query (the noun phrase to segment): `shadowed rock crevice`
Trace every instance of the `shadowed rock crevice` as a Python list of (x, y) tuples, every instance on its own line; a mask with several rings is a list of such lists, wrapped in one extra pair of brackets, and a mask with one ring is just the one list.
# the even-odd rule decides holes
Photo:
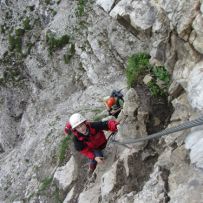
[(127, 181), (129, 190), (128, 192), (134, 191), (137, 192), (141, 191), (145, 183), (149, 178), (154, 166), (154, 164), (157, 160), (158, 156), (158, 154), (149, 152), (150, 151), (146, 150), (145, 151), (137, 153), (135, 153), (130, 156), (129, 157), (128, 161), (129, 169), (129, 175)]
[(135, 89), (138, 95), (141, 102), (141, 104), (140, 109), (149, 113), (147, 124), (146, 122), (147, 133), (150, 134), (158, 132), (166, 128), (169, 123), (171, 115), (173, 111), (173, 107), (171, 103), (169, 102), (168, 101), (167, 96), (158, 96), (156, 97), (151, 95), (149, 90), (145, 84), (137, 84), (135, 87)]

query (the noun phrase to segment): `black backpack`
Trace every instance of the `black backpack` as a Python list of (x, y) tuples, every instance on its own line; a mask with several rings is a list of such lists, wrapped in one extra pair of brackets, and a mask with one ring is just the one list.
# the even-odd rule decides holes
[(113, 90), (111, 94), (111, 97), (115, 97), (122, 100), (124, 103), (124, 98), (123, 100), (124, 95), (121, 93), (122, 89), (120, 90)]

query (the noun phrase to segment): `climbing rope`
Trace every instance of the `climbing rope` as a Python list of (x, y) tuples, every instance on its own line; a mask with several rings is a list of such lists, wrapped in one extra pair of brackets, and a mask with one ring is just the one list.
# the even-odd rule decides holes
[(186, 123), (181, 124), (178, 126), (171, 128), (169, 128), (160, 132), (152, 134), (148, 136), (142, 137), (144, 138), (130, 139), (126, 141), (120, 142), (118, 140), (112, 139), (111, 138), (110, 143), (112, 143), (125, 146), (128, 144), (131, 144), (140, 142), (157, 138), (173, 133), (180, 131), (197, 126), (202, 125), (203, 125), (203, 115), (198, 118), (194, 120), (185, 122)]

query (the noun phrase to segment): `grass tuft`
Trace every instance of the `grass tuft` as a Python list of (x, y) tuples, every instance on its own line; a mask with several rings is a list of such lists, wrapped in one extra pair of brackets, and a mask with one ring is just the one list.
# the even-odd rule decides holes
[(66, 136), (61, 142), (59, 150), (59, 164), (60, 164), (64, 161), (66, 157), (66, 153), (69, 146), (70, 140), (71, 140), (70, 136)]
[(149, 55), (148, 55), (144, 53), (137, 53), (139, 54), (135, 54), (130, 57), (129, 57), (126, 70), (126, 74), (128, 86), (131, 87), (136, 83), (136, 81), (140, 75), (144, 73), (148, 68), (149, 70)]

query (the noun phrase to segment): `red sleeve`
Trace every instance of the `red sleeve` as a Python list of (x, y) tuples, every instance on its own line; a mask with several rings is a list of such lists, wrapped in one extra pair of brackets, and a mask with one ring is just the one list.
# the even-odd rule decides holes
[(84, 148), (84, 149), (80, 151), (80, 153), (87, 157), (88, 157), (88, 158), (93, 160), (95, 157), (94, 153), (87, 147)]
[(64, 132), (65, 134), (69, 134), (71, 131), (71, 126), (69, 122), (68, 121), (65, 127)]
[(108, 123), (108, 130), (113, 131), (111, 132), (115, 132), (119, 129), (117, 129), (117, 125), (119, 124), (117, 121), (113, 120), (109, 120)]

